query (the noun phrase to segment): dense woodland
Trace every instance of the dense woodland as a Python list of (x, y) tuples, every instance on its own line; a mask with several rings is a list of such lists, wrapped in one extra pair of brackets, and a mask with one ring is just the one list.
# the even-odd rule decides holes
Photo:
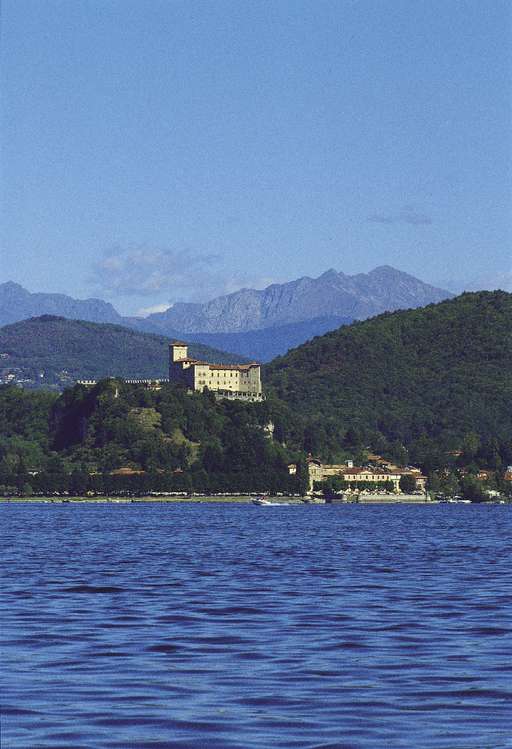
[[(4, 386), (0, 388), (0, 492), (120, 492), (142, 494), (148, 491), (225, 492), (302, 492), (306, 485), (305, 457), (310, 453), (330, 463), (351, 459), (365, 463), (371, 450), (402, 464), (416, 464), (429, 475), (431, 489), (483, 498), (475, 477), (481, 468), (490, 472), (489, 487), (505, 490), (501, 477), (512, 456), (512, 295), (502, 292), (480, 292), (417, 310), (388, 314), (329, 333), (277, 359), (263, 371), (267, 401), (251, 404), (233, 401), (216, 401), (211, 393), (189, 395), (180, 386), (165, 384), (159, 392), (107, 379), (91, 389), (78, 385), (59, 394)], [(286, 465), (291, 461), (300, 463), (299, 475), (291, 478)]]
[(58, 397), (41, 391), (32, 393), (13, 387), (0, 387), (0, 486), (5, 490), (10, 487), (23, 492), (69, 492), (83, 495), (86, 491), (142, 494), (152, 491), (218, 492), (303, 492), (306, 480), (288, 475), (288, 462), (300, 460), (300, 453), (288, 449), (272, 438), (271, 409), (267, 403), (246, 404), (238, 401), (218, 401), (209, 393), (189, 395), (179, 386), (166, 384), (156, 391), (114, 380), (106, 380), (91, 388), (78, 385)]
[(307, 451), (334, 461), (343, 455), (343, 448), (354, 450), (367, 448), (393, 458), (401, 464), (418, 464), (429, 474), (446, 466), (448, 453), (463, 449), (465, 462), (497, 468), (512, 462), (512, 294), (505, 292), (466, 293), (454, 299), (420, 309), (385, 314), (363, 322), (358, 322), (322, 336), (274, 360), (264, 371), (265, 386), (297, 413), (307, 426), (304, 446)]

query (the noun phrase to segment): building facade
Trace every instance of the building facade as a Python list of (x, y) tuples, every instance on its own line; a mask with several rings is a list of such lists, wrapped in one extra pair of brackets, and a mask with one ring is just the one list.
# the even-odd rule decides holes
[(188, 348), (186, 343), (175, 341), (170, 344), (169, 371), (169, 381), (182, 384), (194, 391), (202, 391), (206, 389), (214, 392), (217, 396), (252, 401), (259, 401), (263, 399), (261, 382), (260, 365), (256, 363), (233, 365), (208, 363), (188, 357)]
[[(308, 489), (313, 490), (314, 483), (323, 481), (330, 477), (338, 477), (349, 483), (365, 482), (379, 484), (386, 482), (391, 482), (395, 493), (400, 493), (400, 480), (402, 476), (409, 475), (414, 478), (417, 490), (424, 492), (426, 488), (426, 478), (418, 468), (405, 468), (393, 470), (385, 470), (381, 468), (365, 467), (354, 467), (351, 460), (346, 464), (323, 464), (320, 460), (310, 457), (307, 461), (310, 485)], [(293, 468), (289, 466), (290, 473), (297, 472)]]

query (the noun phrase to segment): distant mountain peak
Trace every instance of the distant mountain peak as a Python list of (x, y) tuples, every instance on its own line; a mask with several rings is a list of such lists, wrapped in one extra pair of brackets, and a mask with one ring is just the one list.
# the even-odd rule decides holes
[(388, 278), (404, 278), (413, 279), (421, 283), (425, 283), (420, 281), (415, 277), (390, 265), (384, 264), (385, 265), (378, 266), (372, 270), (368, 272), (367, 276), (371, 277)]
[(177, 305), (163, 313), (151, 315), (146, 319), (164, 329), (168, 327), (188, 333), (229, 333), (250, 331), (301, 322), (327, 316), (362, 319), (399, 308), (412, 308), (439, 301), (453, 296), (450, 292), (436, 288), (388, 265), (381, 265), (366, 274), (347, 275), (331, 268), (316, 278), (303, 277), (284, 284), (274, 284), (262, 290), (243, 289), (226, 296), (218, 297), (204, 304), (188, 305)]
[(379, 275), (385, 273), (398, 274), (409, 275), (404, 272), (397, 269), (387, 264), (383, 264), (375, 267), (372, 271), (369, 271), (368, 275)]
[(83, 300), (73, 298), (61, 293), (32, 293), (17, 283), (9, 281), (0, 285), (0, 326), (26, 319), (43, 315), (54, 315), (64, 317), (68, 319), (81, 319), (95, 322), (122, 323), (123, 319), (110, 303), (99, 299), (91, 298)]
[(336, 278), (340, 275), (339, 272), (332, 268), (330, 268), (319, 276), (319, 278), (324, 279), (326, 279), (336, 277)]
[(9, 293), (16, 292), (26, 294), (30, 293), (19, 284), (15, 282), (11, 281), (7, 281), (0, 284), (0, 293), (5, 293), (5, 292)]

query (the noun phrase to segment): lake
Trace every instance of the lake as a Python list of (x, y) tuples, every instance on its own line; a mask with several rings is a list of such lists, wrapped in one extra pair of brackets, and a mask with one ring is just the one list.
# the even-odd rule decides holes
[(245, 504), (21, 504), (0, 506), (2, 545), (2, 749), (43, 747), (144, 749), (170, 747), (374, 749), (378, 748), (495, 749), (512, 746), (512, 613), (511, 554), (512, 506), (421, 505), (256, 507)]

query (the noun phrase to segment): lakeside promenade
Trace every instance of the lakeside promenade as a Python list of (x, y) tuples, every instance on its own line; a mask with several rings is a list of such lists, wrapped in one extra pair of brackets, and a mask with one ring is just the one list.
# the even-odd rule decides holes
[[(51, 497), (47, 496), (37, 497), (0, 497), (0, 503), (33, 503), (56, 504), (76, 504), (80, 503), (99, 504), (173, 503), (252, 503), (256, 496), (239, 495), (223, 496), (154, 496), (150, 495), (141, 497), (107, 497), (103, 496), (89, 497)], [(320, 497), (308, 497), (282, 496), (272, 497), (273, 502), (291, 505), (298, 505), (311, 504), (315, 505), (334, 504), (338, 505), (359, 504), (438, 504), (438, 500), (433, 500), (424, 495), (360, 495), (359, 497), (333, 501)]]

